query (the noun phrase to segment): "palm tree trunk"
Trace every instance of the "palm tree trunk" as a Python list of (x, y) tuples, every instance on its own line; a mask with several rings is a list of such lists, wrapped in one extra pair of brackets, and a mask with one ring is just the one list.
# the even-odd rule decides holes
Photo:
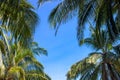
[(3, 63), (2, 53), (0, 49), (0, 78), (1, 80), (4, 76), (5, 67)]
[(102, 80), (108, 80), (106, 67), (106, 53), (103, 53), (102, 60), (103, 58), (102, 69)]
[(3, 62), (2, 57), (2, 53), (0, 49), (0, 68), (2, 66)]
[(105, 63), (102, 63), (102, 80), (108, 80), (107, 76), (106, 65)]
[(117, 76), (114, 72), (111, 65), (108, 63), (107, 64), (108, 68), (110, 72), (110, 74), (111, 80), (118, 80)]

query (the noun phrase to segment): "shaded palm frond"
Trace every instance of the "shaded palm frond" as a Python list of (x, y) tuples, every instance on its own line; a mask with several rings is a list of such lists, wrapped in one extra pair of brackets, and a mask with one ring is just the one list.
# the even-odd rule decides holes
[[(95, 0), (91, 0), (88, 4), (84, 4), (85, 2), (86, 1), (81, 1), (84, 3), (79, 5), (78, 16), (78, 23), (77, 32), (77, 36), (78, 40), (82, 40), (84, 35), (85, 24), (88, 22), (88, 17), (89, 19), (91, 15), (92, 17), (93, 11), (93, 1)], [(81, 7), (82, 4), (82, 9)], [(83, 6), (84, 6), (84, 7), (83, 8)]]
[(40, 56), (42, 54), (47, 55), (47, 50), (46, 50), (43, 48), (39, 47), (38, 43), (34, 42), (32, 42), (32, 46), (31, 44), (32, 48), (31, 46), (33, 54), (36, 55)]
[[(17, 43), (18, 40), (22, 42), (21, 43), (22, 45), (29, 42), (29, 40), (32, 36), (33, 33), (35, 29), (35, 27), (38, 21), (38, 17), (36, 13), (34, 11), (34, 7), (26, 1), (24, 0), (20, 0), (20, 1), (18, 0), (14, 1), (10, 0), (6, 2), (7, 1), (1, 0), (0, 3), (1, 8), (0, 9), (1, 10), (0, 15), (2, 16), (1, 21), (2, 19), (1, 23), (2, 21), (1, 25), (5, 26), (6, 29), (10, 31), (11, 34)], [(8, 8), (11, 7), (10, 9)]]
[(19, 54), (18, 52), (17, 55), (15, 57), (15, 62), (18, 66), (18, 63), (22, 61), (24, 58), (28, 56), (33, 57), (32, 52), (29, 50), (27, 50), (23, 49), (25, 50), (20, 50)]
[(20, 67), (16, 66), (13, 67), (12, 66), (8, 72), (7, 79), (9, 80), (10, 79), (14, 79), (25, 80), (25, 74), (24, 70)]
[(66, 23), (65, 22), (73, 17), (75, 13), (73, 12), (76, 12), (78, 7), (78, 5), (81, 0), (73, 0), (75, 1), (71, 0), (64, 0), (64, 1), (57, 5), (53, 10), (49, 16), (49, 21), (52, 26), (56, 29), (56, 33), (58, 29), (60, 24), (62, 23)]
[(98, 60), (99, 58), (100, 60), (101, 54), (93, 53), (94, 54), (88, 55), (90, 56), (78, 62), (71, 67), (70, 71), (68, 71), (67, 76), (68, 80), (76, 79), (78, 76), (81, 76), (81, 80), (85, 80), (85, 78), (88, 79), (90, 78), (92, 71), (92, 69), (93, 71), (96, 66), (95, 64), (96, 64)]
[(53, 1), (51, 0), (38, 0), (38, 7), (44, 3), (49, 1)]
[(51, 80), (49, 77), (44, 74), (45, 75), (41, 74), (33, 73), (29, 73), (27, 74), (26, 75), (26, 80)]

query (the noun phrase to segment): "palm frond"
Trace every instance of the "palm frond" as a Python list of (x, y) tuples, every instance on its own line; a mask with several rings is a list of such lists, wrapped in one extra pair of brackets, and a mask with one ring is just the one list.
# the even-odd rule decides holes
[(49, 1), (53, 1), (51, 0), (38, 0), (38, 7), (44, 3)]
[[(78, 40), (82, 40), (84, 35), (83, 32), (85, 28), (85, 24), (86, 24), (88, 19), (93, 13), (92, 9), (93, 11), (93, 0), (91, 0), (88, 4), (83, 4), (83, 6), (85, 7), (81, 8), (81, 4), (79, 9), (78, 12), (78, 23), (77, 32), (77, 36)], [(85, 3), (84, 0), (83, 3)]]
[(33, 41), (31, 46), (33, 54), (36, 55), (40, 56), (42, 54), (47, 55), (47, 50), (46, 50), (43, 48), (39, 47), (38, 43), (34, 42)]
[(25, 80), (25, 74), (24, 70), (20, 67), (14, 66), (13, 68), (12, 66), (8, 72), (7, 79), (12, 79), (10, 78), (14, 79)]
[(19, 54), (18, 52), (17, 55), (15, 57), (15, 63), (17, 64), (22, 61), (25, 57), (29, 57), (27, 56), (33, 57), (32, 52), (29, 50), (27, 50), (23, 49), (25, 50), (20, 50)]
[(120, 44), (118, 44), (118, 45), (113, 47), (113, 49), (119, 57), (120, 55)]
[[(21, 41), (21, 45), (22, 44), (28, 43), (28, 39), (30, 39), (31, 38), (33, 33), (34, 33), (35, 27), (38, 21), (38, 17), (36, 13), (34, 11), (34, 7), (26, 1), (24, 0), (20, 0), (20, 1), (18, 0), (14, 1), (10, 0), (6, 2), (6, 1), (1, 0), (0, 3), (1, 8), (0, 9), (1, 10), (0, 15), (2, 16), (1, 20), (2, 24), (1, 25), (5, 26), (6, 29), (10, 31), (11, 31), (11, 33), (15, 40), (16, 41), (20, 40)], [(8, 8), (11, 7), (10, 9)]]
[(26, 80), (52, 80), (46, 76), (46, 75), (34, 73), (30, 73), (26, 74)]
[(97, 80), (99, 75), (100, 68), (100, 64), (96, 66), (96, 69), (95, 67), (90, 76), (90, 80)]
[[(67, 76), (68, 80), (75, 79), (79, 76), (81, 75), (82, 76), (81, 79), (82, 80), (86, 79), (84, 78), (89, 79), (91, 73), (92, 69), (96, 68), (95, 67), (95, 63), (96, 65), (97, 61), (101, 56), (101, 54), (93, 53), (95, 54), (88, 55), (90, 56), (80, 61), (73, 65), (72, 66), (70, 70), (69, 72), (68, 70)], [(89, 77), (87, 77), (88, 75)]]
[(74, 11), (75, 13), (78, 7), (78, 5), (81, 0), (73, 0), (75, 1), (71, 0), (65, 0), (63, 1), (55, 7), (49, 16), (49, 21), (52, 26), (56, 29), (56, 34), (57, 32), (57, 31), (59, 27), (59, 26), (61, 23), (65, 23), (66, 21), (70, 19), (74, 16)]

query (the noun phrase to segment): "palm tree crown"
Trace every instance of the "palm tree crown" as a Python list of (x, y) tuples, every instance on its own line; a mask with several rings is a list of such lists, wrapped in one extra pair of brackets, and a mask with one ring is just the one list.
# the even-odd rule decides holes
[(41, 55), (41, 53), (46, 54), (47, 56), (47, 52), (44, 48), (40, 48), (36, 42), (33, 42), (33, 34), (35, 30), (37, 22), (39, 20), (37, 15), (34, 10), (34, 7), (26, 0), (0, 0), (0, 45), (0, 80), (33, 80), (31, 79), (38, 80), (50, 80), (50, 77), (44, 72), (44, 68), (40, 62), (35, 58), (35, 55)]
[(70, 70), (67, 74), (67, 76), (68, 80), (77, 79), (80, 75), (80, 80), (101, 80), (99, 79), (106, 80), (119, 80), (120, 78), (120, 69), (119, 71), (118, 66), (120, 66), (119, 57), (118, 53), (112, 50), (115, 50), (112, 48), (112, 44), (114, 43), (110, 38), (108, 32), (107, 32), (103, 30), (100, 31), (100, 32), (96, 29), (92, 28), (92, 34), (90, 38), (87, 38), (82, 41), (80, 41), (80, 44), (84, 44), (84, 43), (91, 46), (92, 47), (98, 51), (96, 52), (91, 53), (88, 57), (80, 61), (73, 65), (72, 66)]
[(106, 26), (106, 30), (108, 30), (111, 37), (111, 39), (113, 39), (114, 41), (115, 36), (119, 34), (120, 30), (119, 28), (120, 28), (117, 24), (119, 24), (120, 16), (119, 18), (120, 11), (119, 4), (120, 6), (120, 1), (118, 0), (90, 0), (84, 1), (86, 0), (64, 0), (56, 6), (51, 13), (49, 17), (49, 21), (52, 26), (56, 29), (56, 33), (58, 29), (60, 24), (65, 23), (70, 19), (74, 17), (77, 13), (78, 21), (77, 34), (78, 40), (83, 39), (83, 32), (85, 28), (86, 24), (89, 24), (93, 26), (98, 27), (98, 29), (99, 29), (104, 26), (105, 28)]

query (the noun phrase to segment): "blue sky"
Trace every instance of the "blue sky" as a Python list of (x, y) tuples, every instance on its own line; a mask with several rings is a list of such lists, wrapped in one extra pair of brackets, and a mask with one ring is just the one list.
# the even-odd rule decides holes
[[(40, 18), (40, 22), (37, 26), (36, 31), (34, 35), (34, 38), (37, 43), (38, 41), (39, 46), (45, 48), (48, 52), (48, 56), (44, 56), (38, 57), (36, 58), (44, 65), (45, 71), (52, 79), (53, 80), (66, 80), (66, 76), (65, 76), (68, 70), (70, 69), (71, 65), (82, 59), (88, 55), (91, 51), (87, 46), (82, 46), (81, 48), (78, 44), (78, 42), (76, 36), (76, 32), (77, 20), (78, 19), (74, 18), (67, 23), (63, 25), (61, 25), (59, 30), (58, 31), (57, 36), (55, 36), (55, 30), (52, 28), (51, 27), (48, 22), (48, 17), (51, 11), (58, 3), (59, 2), (48, 2), (50, 3), (46, 3), (39, 8), (35, 10), (38, 14)], [(36, 5), (36, 2), (32, 0), (28, 0), (34, 5)]]

